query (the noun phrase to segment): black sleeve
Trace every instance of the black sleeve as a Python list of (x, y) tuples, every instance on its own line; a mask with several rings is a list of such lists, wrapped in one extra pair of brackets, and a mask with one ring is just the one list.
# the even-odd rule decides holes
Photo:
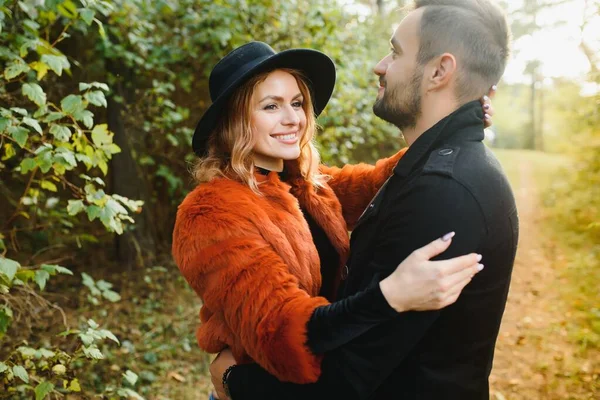
[(380, 323), (391, 320), (398, 314), (389, 304), (382, 293), (378, 282), (374, 282), (369, 288), (354, 295), (328, 305), (316, 308), (307, 325), (308, 345), (314, 354), (321, 354), (333, 350), (359, 336)]
[[(444, 310), (437, 311), (400, 313), (389, 322), (381, 323), (341, 347), (325, 354), (321, 375), (317, 383), (309, 385), (301, 385), (279, 382), (257, 365), (245, 365), (235, 368), (228, 382), (234, 400), (257, 399), (326, 399), (335, 394), (334, 398), (355, 399), (367, 399), (393, 371), (426, 334)], [(438, 258), (445, 259), (477, 251), (486, 232), (485, 222), (478, 203), (462, 185), (448, 177), (430, 175), (421, 177), (418, 182), (409, 192), (394, 202), (393, 209), (378, 234), (376, 250), (368, 268), (373, 268), (373, 274), (378, 280), (387, 277), (411, 252), (450, 231), (455, 231), (456, 235), (449, 249)]]

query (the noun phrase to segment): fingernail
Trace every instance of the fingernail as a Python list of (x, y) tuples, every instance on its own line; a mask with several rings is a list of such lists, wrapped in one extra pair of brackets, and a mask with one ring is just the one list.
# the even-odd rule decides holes
[(480, 271), (484, 269), (484, 265), (482, 264), (478, 264), (477, 268), (479, 272)]
[(477, 263), (478, 262), (482, 260), (482, 256), (481, 254), (477, 254), (476, 261), (477, 259)]
[(455, 232), (452, 232), (448, 233), (443, 236), (442, 236), (441, 240), (445, 242), (449, 241), (451, 238), (455, 236)]
[(483, 98), (483, 100), (487, 102), (488, 100), (489, 102), (489, 97), (486, 95), (484, 95)]
[(490, 115), (486, 113), (485, 112), (484, 118), (487, 120), (491, 119)]
[(485, 104), (483, 108), (486, 110), (489, 110), (490, 106), (489, 104)]
[(497, 89), (497, 85), (494, 85), (491, 87), (492, 91), (496, 91)]

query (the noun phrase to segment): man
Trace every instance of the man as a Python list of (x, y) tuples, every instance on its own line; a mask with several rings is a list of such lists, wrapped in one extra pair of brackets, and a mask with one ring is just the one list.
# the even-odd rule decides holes
[[(226, 384), (233, 400), (256, 399), (432, 399), (480, 400), (489, 398), (488, 378), (491, 370), (495, 343), (506, 301), (518, 238), (518, 220), (514, 199), (508, 183), (496, 159), (483, 144), (484, 116), (478, 101), (502, 76), (508, 55), (509, 33), (504, 15), (491, 0), (416, 0), (415, 7), (399, 25), (391, 40), (392, 51), (374, 67), (381, 84), (373, 109), (375, 114), (399, 127), (410, 147), (396, 167), (392, 176), (361, 217), (352, 234), (348, 276), (344, 283), (341, 298), (352, 295), (388, 276), (399, 262), (414, 250), (446, 232), (456, 231), (456, 238), (444, 258), (472, 252), (482, 254), (486, 267), (465, 289), (455, 304), (439, 311), (402, 313), (332, 351), (325, 353), (319, 382), (309, 385), (282, 384), (257, 365), (238, 365), (226, 375)], [(212, 369), (219, 379), (224, 370), (218, 361)], [(382, 293), (391, 290), (380, 283)]]

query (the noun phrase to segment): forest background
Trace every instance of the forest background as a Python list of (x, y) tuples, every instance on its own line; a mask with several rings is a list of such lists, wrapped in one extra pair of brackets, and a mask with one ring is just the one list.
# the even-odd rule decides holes
[[(326, 164), (371, 162), (393, 153), (403, 144), (399, 131), (371, 114), (377, 82), (371, 68), (388, 52), (388, 40), (406, 1), (378, 0), (179, 0), (0, 0), (0, 398), (101, 398), (204, 399), (210, 388), (206, 370), (211, 358), (197, 348), (194, 337), (200, 302), (187, 286), (170, 257), (171, 233), (178, 204), (193, 186), (189, 168), (194, 159), (190, 144), (193, 127), (210, 102), (207, 81), (212, 66), (228, 51), (250, 40), (263, 40), (275, 48), (306, 47), (322, 50), (334, 59), (339, 73), (334, 96), (319, 121), (323, 129), (316, 138)], [(600, 0), (513, 0), (499, 2), (507, 11), (514, 35), (513, 55), (494, 101), (496, 113), (487, 141), (503, 162), (519, 200), (523, 232), (513, 285), (498, 346), (491, 393), (494, 399), (598, 399), (600, 394), (600, 130)]]

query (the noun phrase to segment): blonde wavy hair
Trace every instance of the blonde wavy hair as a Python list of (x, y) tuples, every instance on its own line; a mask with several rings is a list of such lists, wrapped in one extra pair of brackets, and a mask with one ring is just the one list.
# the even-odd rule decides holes
[[(238, 88), (229, 100), (217, 125), (209, 138), (207, 148), (207, 155), (198, 159), (193, 166), (192, 174), (198, 183), (208, 182), (217, 177), (221, 177), (237, 180), (249, 186), (255, 193), (260, 194), (259, 185), (253, 173), (255, 168), (252, 156), (252, 152), (255, 142), (251, 120), (252, 106), (252, 98), (255, 88), (266, 79), (273, 70), (256, 75)], [(306, 115), (306, 126), (300, 142), (300, 155), (297, 159), (302, 177), (316, 187), (322, 187), (327, 177), (319, 173), (320, 156), (313, 142), (315, 133), (318, 128), (312, 102), (310, 90), (302, 73), (298, 70), (281, 68), (277, 69), (291, 74), (296, 80), (303, 98), (303, 109)]]

